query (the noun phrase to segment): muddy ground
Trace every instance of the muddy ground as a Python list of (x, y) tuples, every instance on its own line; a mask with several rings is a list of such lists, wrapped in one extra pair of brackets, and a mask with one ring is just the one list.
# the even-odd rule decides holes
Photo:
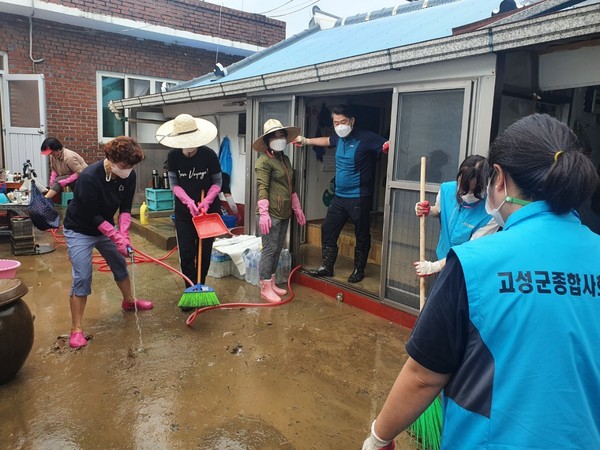
[[(0, 257), (22, 261), (17, 275), (30, 289), (24, 299), (35, 316), (35, 341), (30, 356), (14, 380), (0, 387), (0, 448), (7, 449), (288, 449), (359, 449), (396, 376), (406, 358), (404, 347), (409, 330), (306, 288), (294, 285), (295, 299), (285, 306), (270, 308), (246, 308), (210, 311), (200, 316), (192, 327), (185, 326), (187, 315), (176, 306), (183, 291), (182, 279), (155, 264), (138, 262), (132, 270), (137, 296), (155, 301), (155, 309), (137, 314), (120, 310), (120, 295), (110, 273), (95, 270), (93, 288), (84, 317), (84, 329), (90, 339), (87, 347), (74, 351), (67, 346), (70, 323), (68, 299), (71, 277), (66, 248), (47, 233), (38, 233), (37, 242), (49, 242), (56, 250), (47, 254), (15, 257), (11, 253), (9, 239), (0, 240)], [(209, 278), (207, 284), (215, 288), (221, 302), (258, 301), (258, 288), (229, 276), (221, 279)], [(166, 253), (134, 235), (133, 245), (158, 258)], [(411, 448), (405, 433), (397, 439), (399, 449)], [(164, 261), (176, 267), (178, 259), (173, 254)]]

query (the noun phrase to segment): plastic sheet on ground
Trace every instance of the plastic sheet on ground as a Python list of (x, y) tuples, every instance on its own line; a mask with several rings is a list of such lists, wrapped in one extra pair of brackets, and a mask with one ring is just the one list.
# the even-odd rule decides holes
[(216, 239), (212, 247), (220, 252), (228, 255), (232, 260), (241, 275), (245, 275), (245, 266), (242, 254), (247, 249), (255, 250), (260, 248), (261, 244), (261, 239), (262, 238), (250, 235), (241, 235), (230, 238)]

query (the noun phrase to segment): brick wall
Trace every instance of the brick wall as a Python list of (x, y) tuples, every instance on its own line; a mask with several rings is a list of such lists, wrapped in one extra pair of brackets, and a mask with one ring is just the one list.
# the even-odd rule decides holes
[[(29, 57), (29, 26), (27, 18), (0, 13), (0, 51), (8, 53), (9, 73), (14, 74), (40, 73), (45, 75), (47, 106), (47, 136), (55, 136), (67, 147), (80, 153), (89, 162), (97, 160), (100, 155), (98, 140), (96, 73), (102, 71), (180, 80), (188, 80), (206, 74), (214, 68), (215, 54), (204, 50), (166, 45), (153, 41), (140, 40), (123, 36), (34, 19), (32, 55), (34, 59), (44, 58), (43, 63), (33, 64)], [(226, 66), (241, 58), (220, 53), (218, 61)], [(167, 3), (193, 3), (168, 1)]]
[(264, 47), (271, 46), (285, 38), (285, 23), (256, 14), (248, 13), (197, 0), (115, 0), (93, 1), (71, 0), (45, 0), (49, 3), (54, 3), (67, 7), (77, 8), (84, 11), (145, 22), (155, 25), (165, 26), (173, 28), (211, 36), (217, 36), (227, 39), (244, 42)]

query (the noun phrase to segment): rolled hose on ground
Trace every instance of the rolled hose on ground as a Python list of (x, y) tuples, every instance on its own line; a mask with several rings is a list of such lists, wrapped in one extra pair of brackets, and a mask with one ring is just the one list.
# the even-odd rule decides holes
[[(295, 272), (301, 268), (300, 264), (291, 270), (287, 280), (288, 290), (290, 294), (288, 298), (277, 303), (248, 303), (244, 302), (232, 303), (228, 303), (205, 307), (196, 309), (186, 320), (186, 324), (191, 327), (199, 315), (210, 310), (219, 309), (245, 308), (250, 307), (275, 307), (284, 305), (292, 301), (295, 295), (291, 285), (291, 280)], [(181, 272), (165, 263), (133, 247), (134, 252), (160, 265), (170, 271), (182, 277), (191, 287), (195, 284)]]

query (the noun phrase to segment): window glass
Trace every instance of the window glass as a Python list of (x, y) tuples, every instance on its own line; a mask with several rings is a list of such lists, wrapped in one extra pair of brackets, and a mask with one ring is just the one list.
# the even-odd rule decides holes
[(124, 78), (102, 77), (102, 134), (103, 138), (110, 138), (122, 135), (124, 134), (125, 123), (117, 119), (108, 106), (109, 101), (122, 99), (125, 97), (124, 92)]
[(40, 120), (39, 108), (40, 110), (38, 84), (38, 80), (11, 80), (8, 84), (8, 91), (10, 106), (10, 123), (11, 127), (40, 128)]
[(440, 91), (408, 93), (399, 95), (398, 124), (393, 177), (394, 181), (404, 180), (419, 181), (420, 175), (420, 160), (422, 156), (427, 157), (426, 181), (431, 184), (455, 179), (460, 156), (460, 149), (463, 115), (464, 89)]
[(101, 94), (99, 93), (98, 103), (102, 110), (99, 113), (99, 128), (101, 131), (101, 140), (105, 141), (117, 136), (126, 134), (135, 133), (135, 125), (131, 130), (132, 123), (127, 123), (116, 118), (114, 114), (108, 109), (108, 103), (112, 100), (120, 100), (128, 98), (145, 96), (161, 92), (161, 86), (173, 86), (178, 83), (149, 77), (143, 79), (134, 76), (106, 74), (98, 73), (98, 83), (101, 84)]
[(144, 80), (132, 78), (128, 78), (128, 92), (127, 97), (136, 97), (148, 95), (150, 94), (150, 80)]
[[(419, 220), (414, 213), (414, 205), (419, 199), (419, 192), (401, 189), (392, 189), (390, 198), (391, 206), (388, 246), (388, 263), (386, 270), (385, 298), (398, 302), (415, 309), (419, 309), (419, 282), (412, 265), (413, 261), (419, 261), (419, 241), (420, 231)], [(426, 260), (433, 261), (437, 260), (435, 253), (439, 231), (439, 220), (426, 220)], [(427, 194), (426, 197), (431, 203), (435, 203), (436, 194)], [(426, 282), (432, 282), (435, 277), (429, 277)]]

